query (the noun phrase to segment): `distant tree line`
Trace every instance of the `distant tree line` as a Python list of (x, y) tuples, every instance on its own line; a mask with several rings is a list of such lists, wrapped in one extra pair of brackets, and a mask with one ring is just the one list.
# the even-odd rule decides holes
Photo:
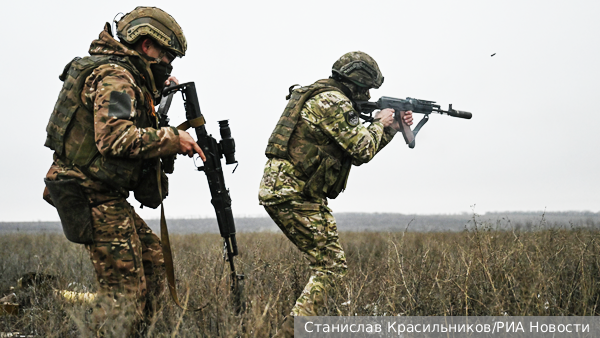
[[(500, 230), (530, 230), (561, 227), (592, 228), (600, 227), (600, 213), (588, 212), (491, 212), (480, 215), (464, 213), (460, 214), (414, 215), (391, 213), (336, 213), (339, 231), (394, 232), (404, 231), (421, 232), (455, 232), (476, 227), (482, 227)], [(171, 233), (183, 234), (196, 233), (218, 233), (218, 226), (215, 218), (203, 218), (193, 219), (168, 219), (168, 225)], [(0, 232), (21, 232), (26, 233), (49, 232), (62, 232), (60, 222), (0, 222)], [(235, 217), (237, 232), (271, 232), (278, 231), (277, 227), (269, 217)], [(159, 231), (159, 219), (150, 219), (147, 224), (155, 230)]]

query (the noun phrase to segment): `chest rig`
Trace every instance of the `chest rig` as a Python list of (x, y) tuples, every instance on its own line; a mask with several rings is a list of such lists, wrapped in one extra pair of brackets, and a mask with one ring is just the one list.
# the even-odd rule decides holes
[(326, 197), (335, 199), (345, 187), (351, 166), (352, 159), (336, 144), (332, 142), (325, 144), (318, 144), (312, 134), (313, 132), (306, 122), (300, 119), (300, 113), (306, 101), (321, 93), (329, 91), (336, 91), (350, 97), (348, 90), (338, 82), (332, 79), (320, 80), (309, 86), (292, 90), (294, 86), (290, 87), (290, 94), (286, 97), (289, 101), (276, 126), (270, 137), (265, 153), (268, 158), (280, 158), (289, 160), (301, 174), (300, 178), (306, 182), (303, 193), (310, 197), (321, 198)]
[[(67, 64), (63, 72), (59, 77), (64, 83), (46, 129), (47, 135), (45, 146), (55, 151), (56, 156), (68, 164), (76, 166), (88, 175), (118, 189), (132, 190), (137, 184), (142, 168), (142, 160), (101, 156), (95, 144), (94, 117), (94, 110), (93, 103), (82, 101), (81, 94), (86, 80), (95, 68), (108, 63), (119, 65), (130, 72), (137, 84), (144, 83), (142, 76), (128, 58), (112, 55), (97, 55), (81, 58), (77, 57)], [(136, 127), (150, 127), (154, 124), (144, 113), (136, 119)], [(144, 94), (138, 105), (145, 112), (152, 108)], [(144, 86), (139, 87), (145, 90)]]

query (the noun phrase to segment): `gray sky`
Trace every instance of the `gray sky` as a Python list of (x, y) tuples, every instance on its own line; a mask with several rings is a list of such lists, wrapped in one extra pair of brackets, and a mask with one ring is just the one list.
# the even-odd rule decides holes
[[(445, 109), (451, 102), (454, 108), (474, 113), (471, 121), (434, 114), (418, 136), (415, 149), (410, 150), (399, 136), (369, 163), (352, 169), (347, 190), (329, 204), (335, 212), (397, 212), (411, 214), (544, 210), (551, 211), (580, 210), (600, 211), (600, 132), (600, 63), (600, 1), (368, 1), (308, 1), (297, 2), (275, 1), (148, 2), (143, 5), (157, 5), (175, 17), (184, 30), (189, 46), (187, 56), (174, 62), (174, 73), (182, 82), (195, 81), (208, 132), (218, 135), (218, 120), (229, 118), (240, 164), (234, 175), (232, 166), (226, 166), (226, 182), (231, 192), (235, 216), (267, 216), (256, 199), (263, 168), (265, 144), (286, 103), (287, 87), (296, 83), (304, 85), (329, 76), (332, 63), (347, 51), (361, 50), (375, 57), (386, 79), (383, 87), (370, 93), (374, 99), (381, 96), (410, 97), (437, 101)], [(0, 146), (4, 159), (0, 169), (2, 221), (59, 220), (56, 211), (42, 200), (43, 179), (51, 163), (52, 152), (44, 146), (45, 128), (62, 83), (57, 79), (65, 64), (75, 56), (86, 56), (89, 44), (118, 12), (128, 13), (140, 3), (129, 1), (105, 1), (98, 3), (77, 1), (33, 2), (15, 1), (4, 4), (4, 17), (0, 24), (5, 37), (2, 52), (5, 74), (1, 86), (5, 111)], [(165, 206), (168, 217), (214, 217), (205, 175), (195, 171), (192, 159), (179, 157)], [(179, 95), (170, 108), (171, 123), (177, 124), (185, 118)], [(146, 208), (138, 212), (145, 218), (159, 218), (159, 211)]]

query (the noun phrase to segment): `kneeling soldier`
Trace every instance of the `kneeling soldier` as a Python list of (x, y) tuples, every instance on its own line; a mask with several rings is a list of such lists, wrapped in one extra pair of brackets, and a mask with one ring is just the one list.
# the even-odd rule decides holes
[[(108, 23), (89, 49), (90, 56), (73, 59), (65, 68), (60, 78), (64, 83), (47, 128), (46, 146), (54, 150), (54, 161), (47, 174), (44, 198), (57, 208), (66, 237), (73, 242), (85, 244), (95, 269), (100, 288), (101, 301), (94, 308), (92, 329), (97, 334), (110, 336), (117, 333), (104, 332), (109, 318), (122, 321), (126, 331), (143, 316), (147, 318), (152, 316), (152, 296), (158, 295), (164, 288), (165, 267), (160, 241), (127, 201), (130, 191), (134, 191), (136, 199), (144, 205), (156, 208), (167, 194), (166, 178), (159, 161), (173, 161), (177, 153), (192, 155), (194, 151), (202, 155), (202, 151), (189, 134), (172, 127), (159, 128), (154, 106), (160, 99), (163, 87), (175, 78), (170, 76), (173, 60), (186, 54), (187, 43), (181, 28), (171, 16), (160, 9), (152, 7), (138, 7), (117, 21), (117, 42)], [(132, 314), (122, 313), (126, 304)]]

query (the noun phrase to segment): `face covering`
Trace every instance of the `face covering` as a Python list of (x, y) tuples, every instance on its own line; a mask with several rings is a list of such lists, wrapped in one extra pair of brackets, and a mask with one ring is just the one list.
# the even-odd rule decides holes
[(369, 88), (359, 87), (358, 86), (358, 90), (355, 93), (353, 90), (353, 100), (358, 101), (368, 101), (371, 97), (370, 98)]
[(368, 101), (370, 98), (369, 87), (365, 87), (359, 86), (357, 84), (349, 82), (342, 82), (342, 84), (348, 88), (352, 94), (351, 100), (356, 101)]
[(169, 78), (173, 67), (169, 64), (163, 61), (155, 62), (150, 64), (150, 69), (154, 78), (155, 85), (157, 90), (161, 92), (165, 85), (165, 81)]

